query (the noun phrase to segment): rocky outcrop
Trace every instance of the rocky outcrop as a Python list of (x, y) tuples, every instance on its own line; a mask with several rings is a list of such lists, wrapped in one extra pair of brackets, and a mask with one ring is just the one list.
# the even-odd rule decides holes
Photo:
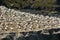
[[(47, 35), (48, 34), (42, 34), (41, 31), (33, 32), (34, 31), (30, 32), (22, 32), (18, 34), (20, 34), (18, 38), (15, 34), (16, 33), (8, 33), (11, 35), (8, 35), (5, 37), (0, 40), (60, 40), (60, 34), (59, 33), (55, 34), (51, 34)], [(21, 36), (21, 34), (22, 34), (22, 35)]]

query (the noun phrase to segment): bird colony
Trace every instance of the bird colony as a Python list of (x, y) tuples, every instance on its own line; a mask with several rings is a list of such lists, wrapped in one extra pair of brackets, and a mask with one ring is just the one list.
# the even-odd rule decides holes
[(60, 28), (60, 18), (56, 17), (50, 16), (47, 15), (47, 16), (36, 14), (38, 15), (32, 14), (29, 12), (30, 13), (22, 12), (19, 10), (10, 9), (3, 6), (0, 6), (0, 32), (7, 32), (5, 33), (12, 32), (23, 32), (36, 31), (47, 29), (56, 28)]

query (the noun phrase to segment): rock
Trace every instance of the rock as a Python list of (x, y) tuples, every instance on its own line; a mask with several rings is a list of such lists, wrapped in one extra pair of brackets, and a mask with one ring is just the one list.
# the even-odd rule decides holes
[[(2, 40), (14, 40), (14, 36), (15, 38), (15, 40), (60, 40), (60, 34), (56, 33), (58, 34), (52, 34), (48, 35), (46, 34), (42, 34), (41, 31), (35, 32), (31, 31), (33, 32), (23, 32), (19, 33), (23, 35), (20, 36), (19, 34), (20, 37), (15, 37), (15, 36), (14, 32), (13, 34), (9, 33), (11, 35), (7, 35), (4, 39), (3, 37)], [(51, 31), (52, 31), (52, 30), (51, 29)], [(27, 35), (29, 36), (26, 36)]]
[(15, 33), (8, 33), (10, 34), (5, 37), (0, 40), (14, 40)]

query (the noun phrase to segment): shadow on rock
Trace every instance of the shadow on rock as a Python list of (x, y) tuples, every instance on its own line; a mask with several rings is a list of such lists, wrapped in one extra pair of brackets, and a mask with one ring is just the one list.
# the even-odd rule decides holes
[[(57, 33), (57, 34), (53, 34), (53, 32), (57, 32), (60, 31), (59, 27), (58, 29), (52, 29), (47, 31), (48, 31), (50, 34), (43, 34), (43, 33), (41, 33), (42, 31), (33, 32), (32, 30), (31, 32), (21, 32), (20, 34), (22, 34), (23, 36), (19, 36), (18, 38), (16, 37), (16, 40), (60, 40), (60, 33)], [(2, 40), (14, 40), (15, 33), (8, 33), (12, 35), (8, 35), (4, 38)], [(50, 31), (50, 32), (49, 32)], [(52, 32), (51, 31), (52, 31)], [(51, 32), (51, 33), (50, 32)]]

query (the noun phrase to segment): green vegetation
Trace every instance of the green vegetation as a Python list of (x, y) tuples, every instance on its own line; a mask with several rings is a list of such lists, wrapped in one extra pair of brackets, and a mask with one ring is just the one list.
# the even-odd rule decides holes
[(20, 8), (29, 7), (29, 6), (33, 8), (44, 7), (51, 7), (55, 6), (55, 4), (56, 0), (4, 0), (4, 2), (3, 2), (6, 6), (11, 7), (15, 7)]
[(20, 9), (24, 8), (22, 9), (26, 8), (37, 9), (41, 10), (40, 9), (42, 10), (40, 11), (49, 12), (54, 11), (52, 12), (56, 13), (54, 12), (56, 7), (57, 7), (56, 2), (58, 0), (4, 0), (3, 3), (3, 4), (9, 8), (15, 8)]

